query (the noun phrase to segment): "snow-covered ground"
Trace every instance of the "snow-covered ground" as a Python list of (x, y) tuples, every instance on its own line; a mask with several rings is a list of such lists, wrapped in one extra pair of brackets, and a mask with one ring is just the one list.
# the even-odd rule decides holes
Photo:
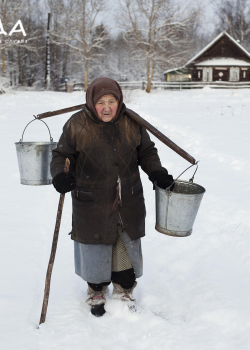
[[(53, 273), (47, 318), (45, 323), (37, 330), (42, 304), (45, 277), (51, 246), (59, 195), (52, 186), (20, 186), (18, 165), (14, 143), (20, 140), (25, 125), (37, 114), (83, 103), (84, 95), (81, 91), (71, 94), (52, 92), (17, 92), (0, 95), (0, 141), (1, 158), (0, 186), (1, 192), (0, 215), (1, 221), (0, 348), (4, 350), (47, 350), (51, 349), (70, 350), (87, 349), (100, 350), (157, 349), (180, 350), (248, 350), (250, 342), (250, 231), (249, 227), (250, 199), (250, 90), (213, 90), (206, 88), (201, 90), (177, 91), (153, 91), (150, 95), (140, 90), (127, 94), (127, 106), (141, 115), (200, 162), (195, 182), (207, 188), (191, 236), (184, 238), (169, 237), (155, 231), (154, 191), (146, 175), (142, 174), (147, 210), (146, 237), (142, 239), (144, 262), (144, 276), (139, 279), (135, 294), (142, 311), (139, 315), (130, 313), (116, 301), (108, 301), (106, 314), (101, 318), (92, 317), (85, 302), (86, 283), (74, 274), (73, 244), (68, 235), (71, 223), (71, 195), (66, 195), (58, 246)], [(190, 164), (156, 139), (151, 137), (156, 143), (163, 164), (175, 178)], [(28, 126), (23, 140), (49, 141), (47, 128), (38, 121)], [(58, 141), (64, 122), (69, 118), (68, 114), (46, 119), (54, 139)], [(187, 181), (193, 173), (193, 167), (181, 177)]]

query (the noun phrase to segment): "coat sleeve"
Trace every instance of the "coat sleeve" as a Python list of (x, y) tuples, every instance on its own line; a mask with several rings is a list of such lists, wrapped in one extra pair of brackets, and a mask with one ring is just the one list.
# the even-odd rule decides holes
[(74, 176), (75, 176), (75, 166), (76, 160), (78, 153), (76, 149), (76, 145), (75, 145), (73, 140), (70, 135), (70, 122), (68, 121), (64, 126), (62, 135), (61, 136), (58, 142), (57, 147), (52, 152), (52, 160), (50, 166), (50, 168), (51, 174), (53, 178), (58, 174), (64, 171), (64, 166), (66, 158), (69, 158), (70, 162), (70, 168), (69, 172)]
[(138, 165), (140, 165), (143, 171), (149, 175), (154, 171), (159, 170), (163, 171), (167, 173), (168, 173), (166, 169), (162, 167), (159, 156), (158, 157), (158, 152), (155, 146), (154, 142), (152, 142), (148, 133), (145, 127), (140, 126), (141, 136), (141, 142), (137, 149), (138, 158)]

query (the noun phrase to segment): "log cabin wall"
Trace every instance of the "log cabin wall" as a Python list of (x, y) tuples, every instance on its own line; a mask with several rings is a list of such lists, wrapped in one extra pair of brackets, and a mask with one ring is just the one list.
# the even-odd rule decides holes
[(203, 79), (203, 71), (202, 69), (198, 69), (195, 67), (193, 67), (192, 76), (192, 81), (202, 81)]
[(240, 71), (240, 81), (244, 82), (245, 81), (250, 81), (250, 69), (247, 67), (243, 67), (245, 68), (241, 68)]
[(221, 67), (213, 67), (213, 81), (229, 81), (230, 72), (229, 68)]
[[(212, 67), (213, 71), (213, 81), (230, 81), (230, 67)], [(192, 81), (196, 82), (203, 81), (203, 67), (196, 68), (198, 67), (193, 66), (192, 77)], [(240, 71), (239, 81), (242, 82), (246, 81), (250, 81), (250, 68), (246, 67), (239, 67)]]

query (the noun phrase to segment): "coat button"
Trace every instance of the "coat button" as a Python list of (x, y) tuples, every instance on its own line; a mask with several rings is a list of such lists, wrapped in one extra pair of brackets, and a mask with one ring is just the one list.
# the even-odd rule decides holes
[(118, 163), (116, 161), (115, 163), (115, 167), (118, 167)]

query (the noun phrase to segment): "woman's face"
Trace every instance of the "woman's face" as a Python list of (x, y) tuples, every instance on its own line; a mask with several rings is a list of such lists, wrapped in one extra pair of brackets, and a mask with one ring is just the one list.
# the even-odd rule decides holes
[(108, 122), (112, 120), (116, 115), (116, 114), (118, 107), (119, 102), (114, 96), (110, 94), (111, 95), (105, 95), (101, 97), (95, 105), (95, 108), (99, 118), (103, 120), (104, 122)]

